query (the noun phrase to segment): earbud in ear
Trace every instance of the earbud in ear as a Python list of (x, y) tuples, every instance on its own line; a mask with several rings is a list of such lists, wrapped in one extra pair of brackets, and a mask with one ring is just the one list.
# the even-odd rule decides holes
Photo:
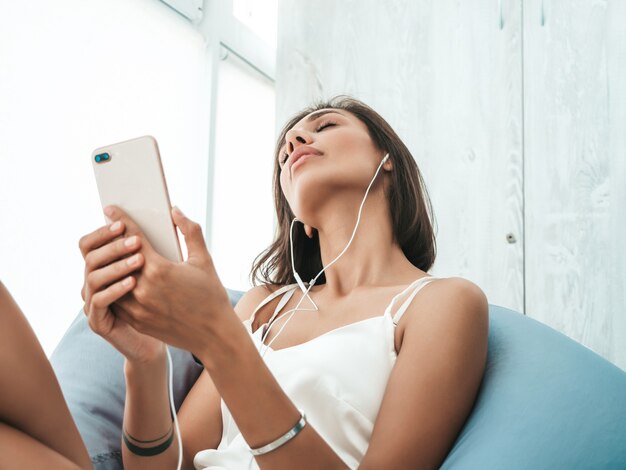
[(385, 163), (389, 158), (389, 153), (387, 153), (385, 157), (384, 157), (382, 162)]

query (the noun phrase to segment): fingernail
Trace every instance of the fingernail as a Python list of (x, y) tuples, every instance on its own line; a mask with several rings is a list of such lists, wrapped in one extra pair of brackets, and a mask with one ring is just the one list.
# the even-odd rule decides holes
[(104, 211), (107, 216), (112, 216), (114, 211), (112, 206), (109, 205), (104, 208)]
[(121, 222), (119, 221), (117, 221), (110, 225), (110, 229), (111, 231), (115, 231), (119, 229), (121, 226)]
[(140, 255), (136, 254), (127, 259), (127, 263), (130, 267), (131, 266), (137, 263), (139, 256)]
[(185, 216), (184, 215), (184, 214), (178, 206), (174, 206), (174, 210), (181, 215)]
[(125, 243), (125, 246), (129, 247), (133, 246), (136, 242), (137, 241), (137, 237), (138, 236), (134, 235), (125, 240), (124, 245)]

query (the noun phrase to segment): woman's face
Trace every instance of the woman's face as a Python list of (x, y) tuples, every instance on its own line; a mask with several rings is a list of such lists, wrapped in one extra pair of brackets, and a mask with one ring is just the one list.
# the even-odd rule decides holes
[[(345, 191), (354, 192), (362, 197), (367, 186), (373, 177), (383, 156), (381, 151), (377, 150), (368, 133), (367, 126), (349, 111), (328, 108), (310, 113), (293, 126), (286, 134), (285, 143), (279, 151), (280, 181), (282, 190), (292, 210), (301, 221), (309, 207), (303, 203), (322, 203), (330, 198), (345, 195)], [(311, 156), (301, 158), (294, 167), (294, 157), (301, 152), (313, 152)]]

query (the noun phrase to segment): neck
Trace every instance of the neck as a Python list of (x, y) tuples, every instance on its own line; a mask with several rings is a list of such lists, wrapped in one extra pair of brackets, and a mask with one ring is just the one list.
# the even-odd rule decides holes
[[(411, 264), (393, 238), (392, 223), (387, 203), (382, 191), (374, 194), (370, 193), (362, 209), (359, 223), (351, 243), (343, 254), (333, 263), (336, 257), (344, 251), (354, 232), (362, 196), (358, 199), (335, 198), (321, 209), (317, 208), (316, 217), (323, 222), (317, 225), (322, 263), (326, 280), (325, 285), (314, 285), (311, 291), (322, 292), (334, 298), (346, 297), (350, 293), (366, 288), (378, 287), (402, 284), (414, 280), (418, 268)], [(302, 279), (307, 283), (312, 279)]]

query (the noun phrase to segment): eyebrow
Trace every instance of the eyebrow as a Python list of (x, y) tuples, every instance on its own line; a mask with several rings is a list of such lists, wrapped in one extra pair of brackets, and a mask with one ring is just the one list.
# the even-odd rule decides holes
[[(305, 122), (309, 123), (324, 115), (331, 113), (336, 113), (346, 117), (345, 113), (340, 112), (336, 109), (328, 109), (324, 110), (317, 111), (312, 113), (307, 117)], [(286, 144), (286, 135), (284, 136), (279, 148), (281, 151)], [(278, 159), (280, 160), (282, 152), (279, 152), (279, 156)]]
[(333, 113), (337, 113), (341, 115), (345, 116), (345, 114), (338, 111), (339, 110), (333, 109), (329, 109), (327, 110), (322, 110), (315, 112), (311, 114), (307, 117), (306, 122), (311, 122), (320, 117), (326, 114)]

